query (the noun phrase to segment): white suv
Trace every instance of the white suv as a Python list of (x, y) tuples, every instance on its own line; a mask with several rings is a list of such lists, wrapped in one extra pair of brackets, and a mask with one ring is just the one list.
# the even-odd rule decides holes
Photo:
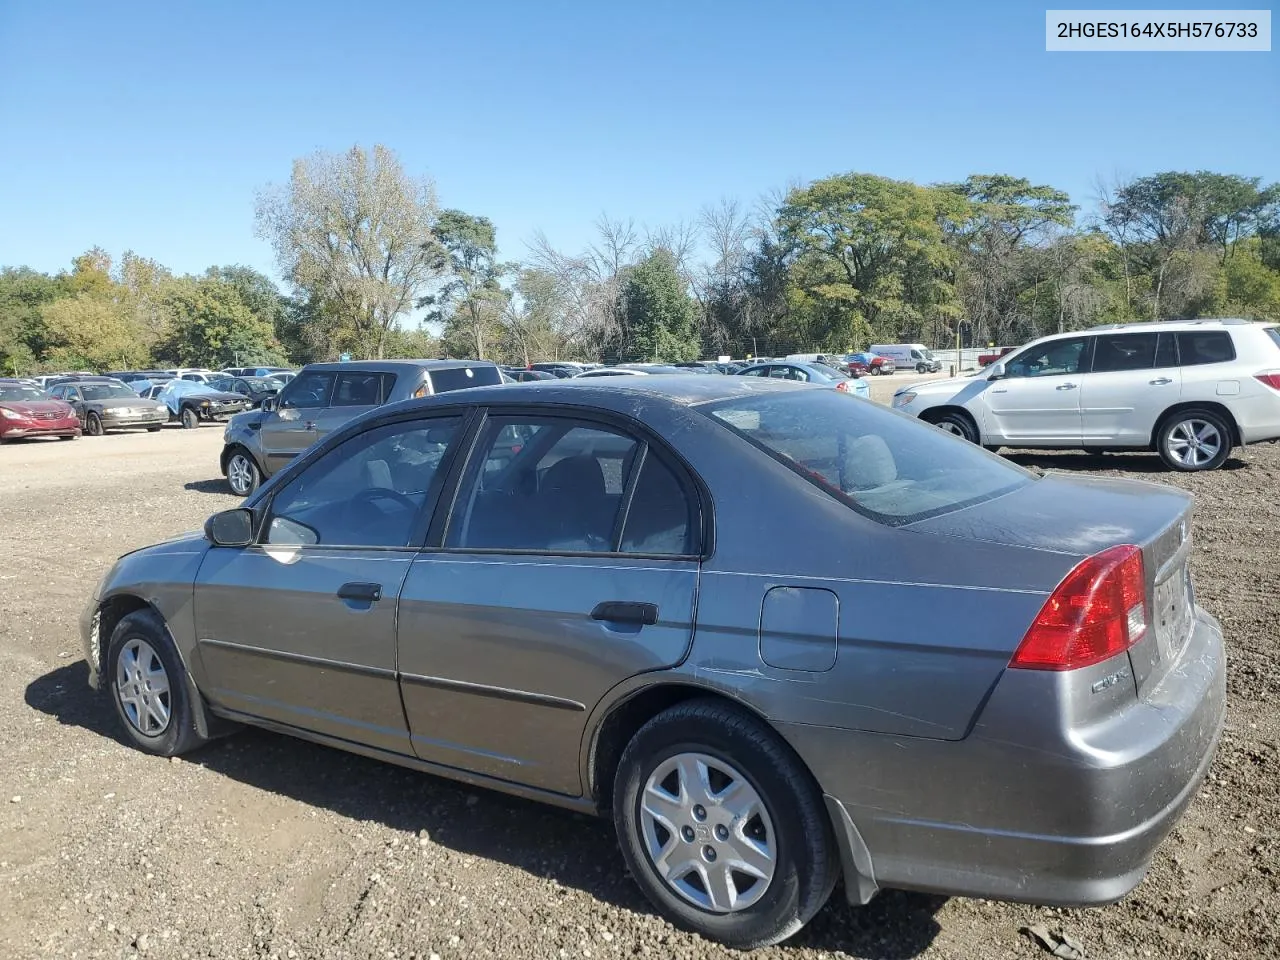
[(971, 376), (904, 387), (895, 393), (892, 406), (987, 447), (1006, 445), (1032, 448), (1155, 449), (1170, 468), (1186, 472), (1220, 468), (1234, 446), (1280, 438), (1280, 326), (1230, 319), (1112, 325), (1042, 338)]

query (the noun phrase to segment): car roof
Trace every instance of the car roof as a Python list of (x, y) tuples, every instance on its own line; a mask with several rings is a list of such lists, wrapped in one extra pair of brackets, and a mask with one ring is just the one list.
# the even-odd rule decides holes
[(1190, 320), (1173, 320), (1141, 321), (1107, 324), (1091, 327), (1085, 330), (1070, 331), (1059, 334), (1054, 334), (1039, 338), (1045, 340), (1061, 337), (1066, 337), (1103, 332), (1123, 331), (1128, 332), (1147, 332), (1153, 330), (1175, 332), (1183, 332), (1217, 328), (1256, 327), (1266, 326), (1266, 323), (1250, 321), (1242, 318), (1206, 318)]
[(472, 368), (479, 366), (497, 367), (493, 361), (481, 360), (395, 359), (384, 360), (321, 362), (308, 364), (301, 369), (305, 371), (339, 372), (343, 371), (400, 373), (415, 370), (453, 369)]

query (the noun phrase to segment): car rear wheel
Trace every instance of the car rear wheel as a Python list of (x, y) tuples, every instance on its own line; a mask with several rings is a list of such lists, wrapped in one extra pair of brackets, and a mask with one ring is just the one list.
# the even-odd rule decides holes
[(247, 497), (257, 489), (261, 482), (261, 473), (256, 463), (250, 455), (241, 449), (237, 449), (227, 462), (227, 479), (232, 492), (241, 497)]
[(198, 427), (200, 423), (200, 419), (198, 414), (192, 407), (184, 407), (181, 412), (181, 426), (185, 429), (193, 429)]
[(1166, 465), (1175, 471), (1190, 472), (1218, 469), (1225, 462), (1232, 448), (1230, 427), (1218, 413), (1203, 409), (1192, 409), (1177, 413), (1166, 420), (1158, 431), (1157, 448)]
[(109, 643), (105, 676), (108, 681), (116, 711), (128, 740), (142, 750), (163, 756), (173, 756), (190, 751), (206, 741), (196, 729), (184, 668), (163, 620), (154, 610), (146, 609), (129, 614), (116, 625)]
[(105, 431), (101, 419), (98, 414), (91, 412), (87, 414), (84, 433), (90, 436), (102, 436)]
[(947, 432), (973, 443), (977, 443), (979, 439), (976, 426), (972, 420), (963, 413), (953, 412), (944, 412), (931, 421), (934, 425)]
[(653, 718), (638, 731), (622, 755), (614, 785), (614, 817), (620, 844), (631, 873), (650, 901), (675, 925), (736, 948), (749, 949), (776, 943), (796, 933), (827, 901), (838, 874), (834, 842), (817, 785), (794, 753), (764, 722), (729, 705), (704, 699), (679, 704)]

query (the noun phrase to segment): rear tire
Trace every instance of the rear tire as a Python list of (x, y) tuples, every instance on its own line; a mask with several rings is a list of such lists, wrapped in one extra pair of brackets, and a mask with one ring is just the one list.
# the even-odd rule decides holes
[(946, 412), (929, 421), (946, 432), (960, 437), (972, 443), (979, 443), (978, 429), (972, 419), (965, 414), (956, 412)]
[(1177, 412), (1164, 421), (1157, 432), (1156, 448), (1167, 467), (1178, 472), (1194, 472), (1218, 469), (1224, 464), (1232, 449), (1232, 429), (1221, 415), (1211, 410), (1194, 408)]
[(199, 427), (200, 423), (200, 418), (197, 412), (191, 407), (183, 407), (180, 415), (181, 425), (183, 429), (194, 429)]
[(105, 431), (101, 419), (98, 414), (91, 412), (87, 414), (84, 435), (99, 437), (104, 435)]
[(623, 855), (637, 884), (660, 912), (674, 925), (735, 948), (750, 949), (780, 942), (800, 930), (827, 901), (839, 873), (835, 842), (818, 786), (800, 760), (766, 723), (732, 706), (713, 700), (690, 700), (656, 715), (636, 733), (621, 757), (614, 784), (614, 820)]
[(128, 614), (115, 626), (108, 648), (104, 680), (127, 738), (133, 745), (147, 752), (168, 757), (188, 752), (206, 742), (196, 729), (186, 673), (163, 619), (151, 608)]

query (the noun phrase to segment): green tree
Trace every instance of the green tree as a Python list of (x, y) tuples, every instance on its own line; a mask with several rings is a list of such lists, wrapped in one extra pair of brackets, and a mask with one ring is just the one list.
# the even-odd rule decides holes
[(699, 353), (700, 343), (696, 306), (688, 294), (686, 284), (678, 270), (675, 257), (666, 249), (660, 247), (630, 270), (623, 287), (623, 339), (620, 351), (622, 358), (651, 361), (674, 362), (696, 359)]
[(143, 330), (138, 320), (123, 302), (83, 292), (47, 304), (41, 309), (47, 340), (46, 362), (57, 368), (99, 370), (143, 365), (149, 358)]
[(438, 274), (442, 263), (432, 228), (437, 209), (432, 181), (408, 175), (393, 152), (379, 144), (371, 153), (357, 146), (343, 154), (318, 153), (295, 161), (289, 185), (265, 189), (258, 197), (256, 212), (257, 234), (273, 243), (282, 274), (291, 282), (298, 299), (320, 307), (314, 319), (339, 327), (321, 338), (331, 343), (350, 343), (359, 355), (382, 356), (388, 336)]
[(497, 260), (496, 231), (490, 219), (455, 210), (444, 210), (435, 224), (435, 234), (445, 257), (446, 280), (437, 293), (422, 298), (418, 306), (430, 308), (427, 320), (444, 325), (443, 341), (450, 354), (484, 358), (487, 350), (501, 335), (502, 316), (510, 296), (501, 285), (502, 279), (514, 268)]
[(46, 349), (47, 334), (42, 314), (42, 307), (66, 294), (65, 284), (49, 275), (24, 267), (14, 268), (0, 268), (0, 376), (31, 372)]
[(181, 365), (196, 365), (216, 368), (234, 365), (281, 363), (283, 357), (270, 322), (254, 313), (233, 284), (208, 276), (198, 279), (186, 277), (171, 283), (165, 292), (164, 303), (170, 315), (169, 337), (157, 346), (157, 354)]

